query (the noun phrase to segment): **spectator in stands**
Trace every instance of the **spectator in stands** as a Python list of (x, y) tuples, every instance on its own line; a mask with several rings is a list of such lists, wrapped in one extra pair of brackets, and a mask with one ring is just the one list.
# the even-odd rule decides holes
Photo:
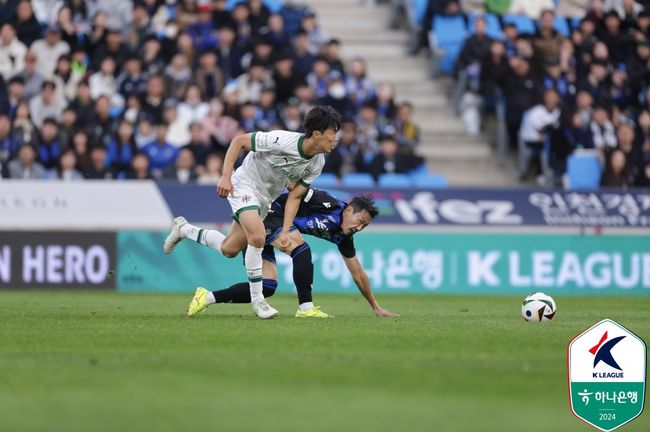
[(509, 64), (504, 43), (496, 40), (491, 42), (489, 53), (481, 60), (480, 75), (480, 92), (484, 97), (493, 98), (495, 94), (496, 89), (502, 89), (510, 70)]
[(210, 102), (210, 108), (209, 115), (202, 119), (201, 123), (203, 130), (203, 140), (211, 142), (216, 151), (225, 152), (231, 141), (234, 137), (238, 126), (237, 121), (231, 117), (224, 115), (224, 104), (218, 99), (212, 99)]
[(140, 58), (142, 59), (143, 71), (150, 75), (158, 75), (164, 72), (165, 63), (162, 57), (162, 46), (160, 41), (154, 36), (149, 36), (145, 41)]
[(221, 155), (217, 153), (210, 153), (207, 157), (205, 166), (205, 170), (199, 175), (197, 179), (197, 183), (203, 185), (217, 185), (222, 175), (223, 159)]
[(24, 67), (25, 56), (27, 52), (27, 48), (16, 36), (16, 32), (12, 23), (4, 23), (0, 29), (0, 74), (5, 80), (9, 80), (13, 76), (22, 71)]
[(123, 42), (122, 31), (118, 28), (112, 27), (108, 29), (105, 42), (98, 47), (93, 54), (93, 61), (92, 66), (93, 70), (98, 70), (105, 59), (109, 57), (113, 59), (116, 65), (115, 70), (116, 75), (120, 73), (121, 69), (129, 55), (129, 50)]
[(504, 44), (507, 55), (510, 58), (516, 56), (517, 52), (516, 45), (520, 35), (518, 29), (514, 23), (507, 23), (503, 25), (504, 40)]
[(639, 175), (644, 161), (643, 151), (642, 150), (640, 140), (637, 139), (634, 126), (631, 122), (627, 121), (618, 125), (617, 132), (617, 137), (618, 143), (617, 148), (625, 154), (627, 162), (630, 178), (633, 179)]
[(136, 153), (133, 158), (130, 171), (127, 175), (127, 179), (148, 180), (153, 178), (150, 172), (149, 167), (149, 160), (145, 153)]
[(294, 64), (294, 72), (297, 79), (304, 80), (312, 72), (316, 57), (309, 50), (309, 39), (306, 32), (301, 29), (295, 34), (293, 41), (293, 52), (292, 57)]
[(126, 59), (122, 73), (118, 77), (115, 84), (118, 93), (125, 99), (127, 99), (132, 96), (136, 96), (146, 91), (147, 81), (147, 76), (142, 71), (142, 64), (139, 58), (135, 56), (131, 56)]
[(296, 98), (291, 98), (288, 102), (286, 106), (282, 109), (280, 115), (282, 122), (282, 129), (294, 132), (303, 132), (303, 119), (300, 107), (300, 101)]
[(224, 81), (225, 83), (237, 77), (242, 73), (241, 64), (241, 59), (243, 55), (243, 51), (240, 47), (235, 45), (236, 32), (232, 24), (223, 24), (218, 31), (219, 44), (216, 49), (219, 68), (223, 75)]
[(55, 84), (57, 93), (57, 98), (60, 100), (72, 101), (75, 97), (79, 82), (83, 79), (83, 75), (76, 70), (73, 70), (71, 66), (71, 57), (68, 55), (62, 55), (58, 60), (54, 75), (53, 75), (52, 80)]
[(58, 125), (56, 120), (52, 118), (46, 118), (42, 123), (37, 140), (38, 157), (39, 161), (46, 169), (50, 169), (56, 166), (58, 159), (62, 152), (63, 147), (58, 140)]
[(187, 87), (182, 101), (178, 106), (178, 117), (187, 124), (200, 121), (208, 115), (210, 108), (208, 103), (202, 101), (201, 96), (201, 91), (198, 85), (192, 84)]
[(414, 109), (412, 104), (408, 102), (402, 102), (399, 106), (395, 122), (396, 133), (395, 138), (398, 144), (409, 153), (413, 154), (419, 143), (420, 132), (418, 127), (412, 119)]
[(253, 33), (257, 33), (264, 27), (265, 27), (271, 15), (270, 9), (266, 6), (262, 0), (248, 0), (249, 12), (249, 20)]
[(90, 133), (93, 145), (101, 145), (106, 148), (112, 139), (116, 128), (116, 121), (109, 115), (110, 102), (107, 96), (101, 96), (95, 101), (93, 117), (89, 129), (87, 126), (87, 129)]
[(6, 114), (0, 114), (0, 165), (6, 166), (6, 163), (17, 156), (20, 147), (22, 143), (11, 129), (11, 122), (9, 118)]
[(534, 47), (539, 52), (542, 61), (548, 62), (559, 58), (561, 44), (563, 40), (563, 38), (554, 28), (555, 15), (552, 9), (542, 11), (538, 30), (535, 36)]
[(167, 83), (167, 86), (171, 91), (172, 96), (176, 98), (181, 99), (186, 92), (192, 78), (192, 72), (189, 66), (188, 60), (186, 56), (181, 54), (174, 55), (170, 64), (165, 69), (165, 75)]
[(17, 105), (16, 110), (15, 117), (13, 121), (13, 130), (20, 142), (25, 143), (31, 142), (35, 134), (35, 128), (31, 120), (29, 112), (29, 107), (27, 103), (23, 101)]
[(306, 31), (309, 41), (309, 50), (312, 54), (316, 54), (320, 51), (320, 47), (326, 42), (327, 38), (325, 34), (321, 30), (319, 26), (317, 21), (316, 14), (312, 11), (308, 11), (303, 15), (302, 24), (302, 28)]
[(69, 106), (74, 109), (77, 115), (77, 122), (80, 127), (90, 127), (94, 117), (93, 113), (94, 109), (94, 103), (90, 95), (90, 87), (88, 81), (82, 80), (77, 86), (76, 96), (74, 100), (72, 100)]
[(312, 72), (307, 75), (307, 82), (309, 86), (314, 92), (315, 98), (324, 98), (327, 94), (329, 82), (333, 79), (338, 77), (338, 73), (331, 71), (329, 64), (322, 56), (315, 59)]
[(235, 80), (235, 88), (237, 92), (239, 103), (249, 102), (258, 103), (262, 87), (267, 86), (273, 86), (273, 82), (264, 65), (262, 62), (255, 58), (251, 62), (250, 67), (248, 72), (241, 75)]
[(623, 67), (614, 70), (611, 74), (611, 79), (609, 91), (609, 97), (615, 107), (624, 111), (633, 103), (635, 98), (628, 80), (627, 75)]
[(205, 50), (217, 45), (218, 41), (215, 35), (215, 31), (214, 24), (212, 20), (212, 11), (210, 3), (206, 4), (200, 4), (196, 7), (198, 12), (196, 21), (191, 25), (187, 29), (189, 35), (191, 36), (195, 46), (201, 51)]
[(567, 99), (573, 96), (574, 87), (567, 76), (562, 70), (559, 58), (555, 57), (547, 59), (545, 70), (546, 70), (543, 80), (543, 85), (545, 89), (554, 89), (563, 99)]
[(474, 23), (474, 34), (466, 39), (456, 62), (455, 69), (456, 77), (462, 72), (478, 82), (480, 69), (480, 62), (488, 55), (492, 39), (486, 33), (487, 27), (485, 18), (479, 16)]
[(167, 127), (165, 123), (156, 124), (156, 139), (142, 148), (143, 153), (148, 156), (151, 173), (156, 178), (160, 178), (164, 170), (174, 162), (178, 154), (178, 148), (174, 146), (166, 141)]
[(581, 119), (581, 123), (588, 126), (590, 124), (592, 116), (594, 101), (592, 96), (587, 90), (582, 90), (577, 93), (576, 98), (576, 112), (580, 115)]
[(63, 147), (68, 147), (72, 142), (72, 137), (77, 126), (77, 119), (76, 112), (70, 107), (66, 107), (63, 112), (59, 130), (58, 138)]
[(12, 77), (8, 84), (7, 104), (3, 111), (5, 111), (9, 116), (12, 121), (16, 114), (16, 110), (18, 105), (23, 98), (24, 91), (25, 87), (23, 79), (19, 77)]
[(268, 30), (266, 34), (266, 40), (272, 44), (274, 50), (281, 50), (288, 45), (290, 39), (288, 34), (285, 29), (284, 20), (281, 14), (277, 13), (272, 13), (268, 18), (267, 22), (267, 26)]
[(293, 61), (289, 55), (285, 54), (280, 54), (275, 57), (273, 68), (273, 74), (272, 78), (275, 84), (275, 90), (277, 102), (282, 104), (287, 102), (289, 98), (293, 97), (296, 84), (297, 78), (293, 70)]
[(364, 103), (373, 100), (376, 95), (375, 87), (373, 82), (367, 75), (367, 66), (365, 60), (360, 57), (353, 57), (349, 63), (347, 76), (345, 74), (345, 89), (349, 97), (357, 109)]
[(627, 65), (627, 71), (630, 83), (633, 93), (638, 95), (650, 81), (650, 70), (647, 66), (650, 62), (650, 39), (646, 39), (638, 43), (636, 48), (635, 55), (630, 56)]
[(252, 133), (263, 128), (259, 125), (257, 115), (257, 108), (256, 104), (251, 101), (247, 101), (240, 105), (239, 125), (244, 131), (244, 133)]
[(202, 126), (200, 122), (194, 122), (189, 125), (189, 129), (191, 138), (188, 144), (183, 147), (190, 150), (193, 154), (196, 162), (199, 168), (205, 166), (207, 155), (213, 150), (211, 144), (208, 139), (205, 138)]
[(630, 178), (628, 164), (625, 153), (620, 150), (614, 150), (606, 156), (606, 168), (601, 180), (601, 185), (608, 187), (621, 187), (625, 188), (630, 185)]
[(189, 143), (190, 139), (189, 126), (189, 122), (179, 117), (177, 109), (177, 102), (172, 99), (166, 99), (164, 106), (163, 117), (164, 121), (167, 126), (166, 142), (178, 148), (179, 148)]
[(605, 152), (608, 149), (616, 148), (617, 144), (617, 140), (614, 125), (610, 119), (608, 111), (604, 106), (599, 105), (594, 108), (591, 124), (590, 122), (590, 129), (592, 134), (592, 138), (595, 148)]
[(129, 122), (122, 120), (119, 125), (116, 136), (109, 144), (107, 150), (107, 163), (116, 178), (125, 178), (130, 168), (133, 157), (137, 151), (135, 141), (133, 127)]
[(196, 181), (197, 177), (195, 169), (196, 164), (195, 161), (194, 156), (191, 150), (187, 148), (181, 148), (174, 165), (169, 167), (164, 171), (163, 178), (166, 179), (175, 181), (179, 183), (184, 184)]
[(394, 100), (395, 94), (395, 88), (391, 83), (385, 82), (380, 82), (377, 87), (376, 98), (376, 103), (379, 121), (386, 124), (391, 122), (395, 118), (397, 111), (397, 107)]
[(554, 9), (555, 5), (552, 0), (512, 0), (507, 14), (518, 15), (527, 15), (534, 20), (539, 19), (544, 11)]
[(194, 80), (198, 85), (202, 95), (209, 99), (220, 95), (224, 85), (224, 77), (218, 66), (216, 54), (210, 50), (201, 55), (199, 62), (199, 68), (195, 71)]
[(24, 70), (14, 77), (22, 79), (25, 85), (23, 96), (26, 101), (30, 99), (41, 91), (41, 87), (44, 80), (43, 76), (37, 69), (37, 58), (35, 53), (30, 50), (25, 54), (25, 66)]
[(356, 119), (357, 129), (357, 139), (363, 152), (373, 155), (378, 151), (378, 139), (380, 135), (380, 129), (378, 123), (376, 106), (372, 103), (368, 102), (362, 106)]
[(42, 34), (42, 30), (37, 20), (34, 15), (30, 0), (21, 0), (16, 7), (16, 11), (15, 24), (17, 36), (21, 42), (25, 44), (27, 47), (31, 46), (33, 42), (40, 38)]
[(90, 157), (91, 165), (87, 172), (84, 173), (86, 178), (96, 180), (110, 180), (114, 178), (113, 174), (107, 165), (107, 149), (102, 145), (96, 145), (90, 149)]
[(89, 144), (89, 137), (86, 131), (79, 129), (72, 135), (72, 147), (75, 153), (77, 160), (76, 169), (84, 175), (90, 170), (92, 165), (90, 157)]
[(95, 100), (101, 96), (107, 96), (110, 100), (116, 92), (116, 85), (114, 76), (116, 68), (116, 63), (112, 57), (105, 57), (101, 62), (101, 66), (99, 70), (90, 76), (89, 80), (90, 92), (91, 98)]
[(352, 122), (344, 122), (341, 127), (340, 139), (337, 145), (327, 157), (323, 172), (328, 173), (332, 173), (336, 175), (340, 178), (349, 173), (358, 171), (360, 172), (365, 170), (365, 162), (356, 139), (356, 125)]
[(640, 145), (645, 157), (650, 157), (650, 111), (644, 110), (638, 115), (638, 126), (637, 133), (639, 137)]
[(41, 87), (41, 93), (31, 99), (29, 104), (30, 108), (30, 113), (33, 124), (38, 128), (41, 127), (45, 118), (53, 118), (56, 122), (60, 121), (63, 110), (65, 106), (65, 100), (57, 97), (56, 86), (53, 81), (44, 81)]
[(61, 29), (57, 26), (49, 26), (46, 30), (44, 39), (37, 40), (30, 46), (30, 50), (36, 54), (38, 60), (37, 67), (38, 71), (45, 77), (49, 77), (54, 73), (57, 59), (62, 55), (70, 53), (70, 47), (65, 41), (61, 40)]
[(388, 135), (380, 137), (379, 144), (379, 152), (372, 160), (369, 167), (369, 170), (376, 182), (382, 174), (393, 173), (406, 173), (413, 168), (412, 164), (408, 157), (398, 152), (399, 147), (394, 138)]
[(275, 87), (263, 87), (261, 92), (256, 114), (258, 126), (259, 126), (260, 130), (266, 131), (280, 128), (280, 118), (275, 101)]
[(36, 150), (31, 144), (25, 144), (19, 149), (18, 158), (11, 160), (8, 164), (8, 168), (9, 178), (14, 179), (43, 179), (45, 176), (45, 171), (42, 165), (36, 161)]
[[(324, 58), (328, 61), (331, 70), (338, 72), (342, 76), (344, 76), (346, 72), (343, 62), (341, 58), (341, 44), (340, 40), (332, 38), (322, 47), (322, 54)], [(364, 75), (366, 66), (364, 61), (363, 67), (364, 69)]]
[(549, 139), (553, 129), (558, 127), (561, 112), (559, 108), (560, 98), (559, 94), (553, 89), (548, 89), (544, 92), (543, 103), (535, 106), (527, 112), (522, 123), (519, 138), (519, 161), (518, 165), (519, 177), (522, 181), (530, 171), (532, 161), (542, 168), (536, 173), (548, 174), (547, 167), (543, 165), (542, 155), (547, 139)]
[(526, 59), (515, 57), (510, 60), (511, 69), (506, 79), (504, 86), (504, 94), (506, 102), (506, 120), (511, 147), (518, 142), (518, 134), (522, 119), (523, 113), (535, 105), (539, 99), (538, 88), (533, 76), (530, 71), (530, 63)]
[(66, 149), (59, 158), (57, 171), (56, 178), (66, 181), (74, 181), (83, 180), (84, 176), (76, 169), (77, 159), (76, 155), (73, 149)]
[(154, 123), (158, 123), (162, 122), (162, 115), (164, 99), (164, 90), (165, 90), (163, 77), (159, 75), (154, 75), (149, 77), (147, 84), (147, 89), (145, 94), (142, 99), (142, 111), (150, 116), (150, 117)]
[(344, 82), (341, 78), (337, 77), (332, 79), (328, 82), (327, 93), (326, 95), (318, 100), (318, 105), (329, 105), (342, 115), (343, 119), (348, 120), (352, 120), (355, 115), (355, 104), (347, 92), (348, 92), (349, 86), (347, 89)]
[(567, 159), (576, 149), (593, 149), (594, 146), (591, 133), (588, 127), (588, 122), (583, 118), (579, 112), (571, 112), (565, 111), (562, 116), (563, 117), (560, 128), (552, 130), (549, 155), (549, 165), (552, 172), (554, 181), (552, 186), (559, 186), (560, 180), (566, 172)]

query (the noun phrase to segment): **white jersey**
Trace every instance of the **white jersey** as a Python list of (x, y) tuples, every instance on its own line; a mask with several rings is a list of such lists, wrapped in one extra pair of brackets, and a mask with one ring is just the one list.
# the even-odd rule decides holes
[(261, 208), (261, 212), (265, 214), (265, 207), (275, 200), (286, 188), (289, 182), (302, 184), (308, 186), (319, 176), (322, 171), (325, 161), (324, 154), (318, 154), (311, 157), (305, 156), (302, 147), (304, 134), (280, 130), (268, 132), (256, 132), (251, 135), (251, 152), (247, 155), (242, 164), (235, 172), (232, 179), (235, 197), (238, 195), (238, 188), (256, 192)]

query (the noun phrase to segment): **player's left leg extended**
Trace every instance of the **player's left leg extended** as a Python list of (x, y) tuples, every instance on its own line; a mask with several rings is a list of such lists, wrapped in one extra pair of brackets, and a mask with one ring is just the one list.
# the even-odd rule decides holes
[(246, 235), (239, 223), (233, 222), (227, 236), (216, 230), (204, 229), (193, 225), (186, 221), (184, 217), (181, 216), (174, 219), (171, 230), (164, 243), (163, 247), (164, 253), (171, 253), (180, 242), (184, 239), (188, 239), (211, 248), (226, 257), (231, 258), (236, 256), (246, 245)]

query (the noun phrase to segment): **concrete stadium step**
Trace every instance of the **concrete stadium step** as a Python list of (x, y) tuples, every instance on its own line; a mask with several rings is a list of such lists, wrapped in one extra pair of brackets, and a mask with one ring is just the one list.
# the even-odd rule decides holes
[(405, 55), (407, 50), (405, 46), (394, 44), (385, 44), (381, 42), (376, 43), (354, 43), (344, 44), (342, 47), (342, 54), (347, 57), (355, 55), (359, 55), (365, 58), (391, 59), (395, 61)]
[(422, 81), (429, 81), (429, 75), (426, 71), (427, 62), (422, 59), (408, 57), (399, 60), (397, 69), (395, 59), (377, 58), (371, 58), (366, 60), (370, 73), (376, 70), (382, 71), (383, 70), (397, 70), (401, 71), (408, 70), (415, 70), (419, 71), (422, 77)]
[(456, 160), (451, 163), (446, 160), (440, 160), (432, 159), (428, 161), (427, 165), (430, 170), (445, 177), (450, 186), (484, 186), (488, 185), (493, 186), (512, 186), (514, 183), (514, 163), (509, 160), (502, 162), (498, 162), (493, 157), (485, 159), (465, 160)]
[(456, 143), (455, 145), (422, 145), (417, 149), (417, 154), (424, 157), (429, 160), (443, 160), (448, 161), (465, 160), (488, 159), (492, 158), (492, 151), (490, 147), (486, 145), (480, 146), (480, 145)]
[(398, 69), (388, 68), (373, 68), (369, 70), (369, 76), (377, 81), (387, 81), (395, 83), (405, 82), (426, 81), (428, 77), (427, 72), (419, 68), (402, 68)]
[(409, 39), (408, 35), (398, 31), (387, 31), (376, 33), (371, 33), (354, 28), (347, 28), (343, 29), (339, 29), (335, 34), (328, 32), (328, 35), (344, 40), (348, 43), (357, 44), (392, 44), (404, 46), (406, 47)]

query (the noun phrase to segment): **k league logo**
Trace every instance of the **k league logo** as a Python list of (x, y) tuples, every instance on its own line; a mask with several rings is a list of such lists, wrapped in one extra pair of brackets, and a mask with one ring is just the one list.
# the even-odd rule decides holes
[(640, 415), (643, 410), (646, 378), (646, 346), (643, 340), (635, 334), (616, 322), (606, 319), (577, 335), (568, 345), (568, 374), (571, 409), (578, 418), (603, 431), (611, 431), (631, 421)]

